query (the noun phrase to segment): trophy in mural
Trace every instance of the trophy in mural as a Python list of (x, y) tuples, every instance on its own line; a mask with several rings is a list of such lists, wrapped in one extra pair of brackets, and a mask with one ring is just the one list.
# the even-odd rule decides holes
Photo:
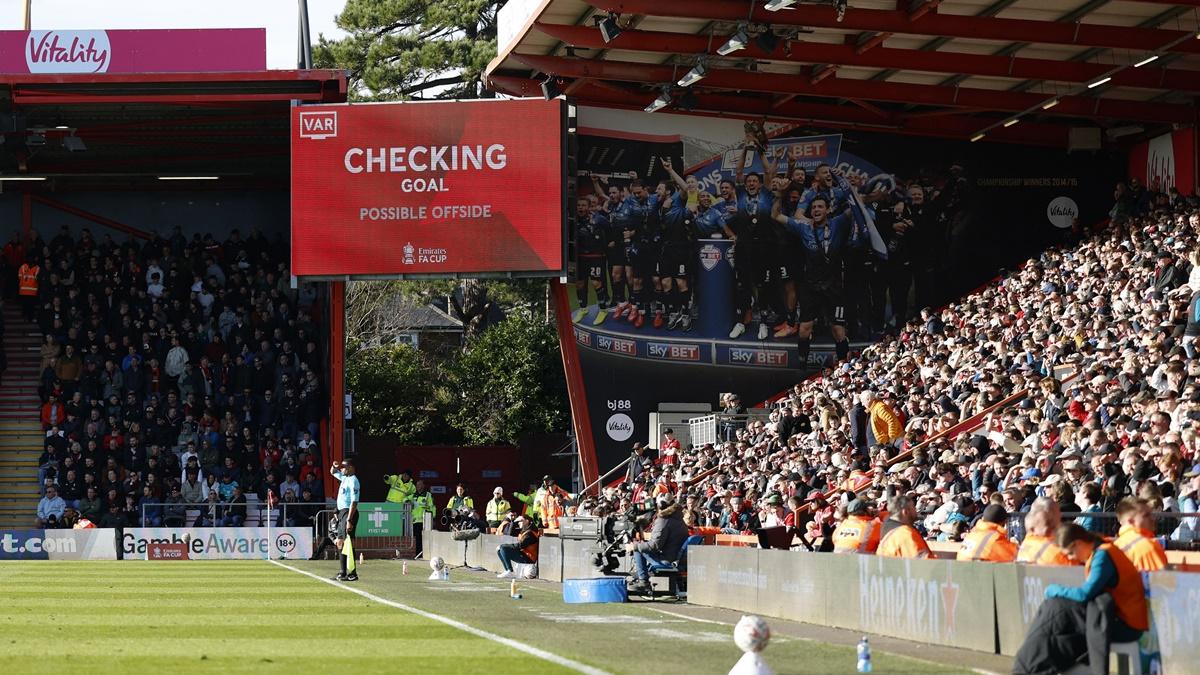
[(757, 149), (761, 152), (765, 150), (768, 142), (765, 130), (761, 122), (747, 121), (744, 125), (744, 129), (746, 145)]

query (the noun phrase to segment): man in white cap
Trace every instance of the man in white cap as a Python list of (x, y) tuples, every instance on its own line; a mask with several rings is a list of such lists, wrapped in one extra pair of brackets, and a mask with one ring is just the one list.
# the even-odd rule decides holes
[(494, 529), (499, 527), (507, 512), (511, 510), (511, 505), (504, 497), (504, 491), (502, 487), (496, 487), (493, 492), (493, 499), (487, 503), (485, 515), (488, 527)]

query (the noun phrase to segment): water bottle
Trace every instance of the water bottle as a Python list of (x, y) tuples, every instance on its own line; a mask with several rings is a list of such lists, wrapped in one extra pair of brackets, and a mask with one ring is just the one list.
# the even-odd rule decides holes
[(449, 566), (444, 566), (442, 572), (442, 580), (448, 581), (450, 577), (449, 572)]
[(402, 575), (407, 575), (408, 573), (408, 569), (407, 562), (406, 560), (402, 562)]
[(872, 672), (871, 652), (868, 638), (864, 635), (857, 646), (857, 671), (861, 673), (868, 673)]

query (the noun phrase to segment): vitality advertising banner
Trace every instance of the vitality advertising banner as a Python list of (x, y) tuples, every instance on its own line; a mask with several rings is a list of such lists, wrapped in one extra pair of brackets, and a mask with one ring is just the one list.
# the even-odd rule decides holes
[(292, 527), (269, 528), (261, 527), (193, 527), (189, 528), (126, 528), (123, 532), (121, 548), (125, 558), (144, 558), (148, 547), (157, 543), (187, 543), (189, 559), (264, 559), (269, 545), (271, 558), (289, 558), (306, 559), (311, 556), (313, 549), (312, 528)]
[(0, 73), (20, 74), (214, 72), (259, 71), (266, 70), (266, 32), (264, 28), (234, 28), (228, 29), (107, 30), (16, 30), (0, 31)]
[(0, 560), (117, 560), (115, 529), (80, 529), (76, 530), (0, 530)]
[(514, 274), (556, 276), (564, 274), (564, 149), (566, 104), (561, 98), (305, 106), (294, 108), (292, 120), (292, 271), (299, 276)]

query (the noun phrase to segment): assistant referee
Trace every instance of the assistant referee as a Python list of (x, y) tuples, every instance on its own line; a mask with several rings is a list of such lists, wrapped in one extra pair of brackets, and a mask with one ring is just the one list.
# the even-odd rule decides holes
[[(358, 519), (358, 504), (360, 496), (360, 487), (359, 480), (355, 475), (355, 467), (352, 461), (346, 460), (331, 467), (331, 475), (340, 482), (337, 497), (337, 521), (336, 544), (341, 553), (339, 557), (342, 571), (334, 578), (339, 581), (357, 581), (358, 577), (353, 559), (353, 548), (352, 541)], [(345, 552), (345, 543), (349, 538), (351, 545), (351, 553), (348, 557)]]

